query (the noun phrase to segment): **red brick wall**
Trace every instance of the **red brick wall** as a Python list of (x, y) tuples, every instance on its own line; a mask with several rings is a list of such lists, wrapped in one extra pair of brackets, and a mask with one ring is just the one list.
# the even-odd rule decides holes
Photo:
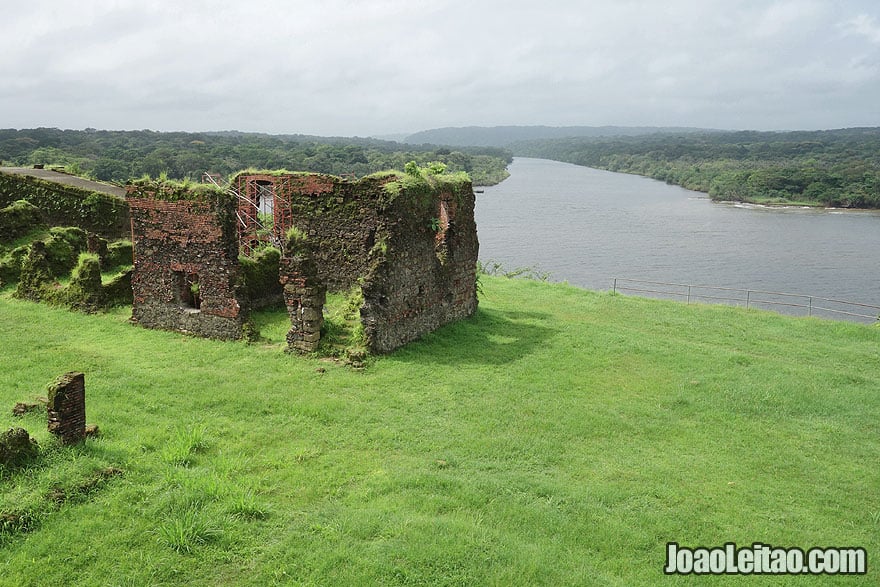
[[(143, 192), (134, 191), (127, 199), (131, 210), (132, 240), (134, 247), (134, 269), (132, 277), (133, 303), (133, 319), (145, 327), (175, 330), (212, 338), (231, 339), (240, 338), (245, 312), (236, 285), (239, 267), (235, 226), (234, 201), (218, 198), (212, 202), (209, 195), (204, 199), (169, 201), (155, 198)], [(198, 297), (188, 293), (190, 279), (198, 283)]]
[(73, 444), (82, 440), (85, 435), (85, 396), (84, 373), (70, 372), (61, 376), (49, 386), (47, 410), (49, 432), (59, 436), (64, 444)]

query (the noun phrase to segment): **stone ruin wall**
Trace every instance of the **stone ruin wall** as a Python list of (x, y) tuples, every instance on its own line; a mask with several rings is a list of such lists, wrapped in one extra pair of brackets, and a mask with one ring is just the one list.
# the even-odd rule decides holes
[[(146, 327), (179, 331), (217, 339), (241, 339), (246, 313), (236, 289), (238, 270), (238, 245), (235, 229), (235, 202), (214, 194), (200, 198), (172, 201), (160, 199), (145, 191), (135, 189), (128, 195), (134, 248), (134, 268), (132, 276), (133, 304), (132, 320)], [(193, 294), (193, 283), (197, 284), (198, 296)]]
[[(388, 352), (444, 325), (472, 315), (476, 309), (476, 267), (478, 244), (474, 214), (474, 195), (470, 184), (418, 193), (403, 191), (391, 198), (384, 185), (396, 175), (351, 181), (319, 174), (273, 175), (271, 181), (284, 182), (284, 195), (276, 199), (275, 218), (278, 232), (292, 226), (305, 236), (306, 248), (284, 251), (279, 278), (292, 324), (287, 343), (292, 350), (313, 351), (318, 345), (323, 318), (321, 313), (327, 291), (344, 293), (359, 284), (365, 297), (360, 312), (370, 352)], [(135, 260), (132, 287), (134, 295), (133, 320), (147, 327), (182, 331), (213, 338), (240, 339), (248, 305), (237, 288), (239, 240), (246, 238), (236, 227), (236, 212), (241, 215), (240, 204), (222, 197), (167, 200), (135, 188), (129, 195)], [(198, 281), (200, 298), (197, 305), (186, 293), (190, 280)]]
[(380, 202), (384, 193), (383, 188), (384, 181), (369, 178), (356, 181), (345, 181), (332, 176), (314, 174), (306, 176), (296, 176), (296, 182), (290, 195), (289, 210), (290, 223), (306, 235), (316, 268), (318, 279), (331, 291), (341, 292), (348, 290), (367, 274), (373, 259), (371, 253), (383, 220)]
[[(474, 218), (474, 194), (469, 183), (456, 192), (436, 190), (426, 199), (424, 194), (409, 194), (405, 191), (390, 199), (383, 185), (394, 178), (367, 178), (354, 183), (316, 174), (310, 185), (334, 186), (333, 190), (313, 190), (290, 194), (291, 224), (306, 235), (317, 281), (307, 272), (293, 273), (281, 280), (310, 279), (306, 296), (294, 296), (292, 287), (285, 286), (285, 296), (292, 319), (317, 300), (312, 284), (320, 283), (330, 291), (344, 292), (360, 282), (365, 300), (360, 313), (371, 352), (389, 352), (446, 324), (472, 315), (476, 309), (476, 267), (478, 243)], [(297, 335), (295, 349), (313, 350)], [(282, 266), (291, 267), (290, 261), (283, 261)]]
[(376, 352), (388, 352), (450, 323), (473, 315), (477, 308), (476, 283), (476, 265), (479, 248), (474, 217), (474, 194), (469, 184), (457, 194), (446, 192), (435, 193), (428, 211), (414, 209), (405, 193), (388, 212), (389, 237), (385, 259), (375, 267), (363, 286), (364, 302), (361, 313), (370, 350)]

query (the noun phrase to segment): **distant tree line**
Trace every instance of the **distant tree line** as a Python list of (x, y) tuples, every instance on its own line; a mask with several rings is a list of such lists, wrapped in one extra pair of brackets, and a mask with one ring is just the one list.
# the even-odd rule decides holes
[(447, 127), (421, 131), (408, 136), (403, 142), (419, 144), (423, 143), (460, 146), (483, 146), (508, 147), (515, 142), (543, 139), (554, 139), (574, 137), (590, 137), (631, 136), (664, 133), (684, 134), (707, 131), (708, 129), (681, 127), (642, 127), (620, 126), (496, 126), (490, 127), (470, 126), (468, 127)]
[(173, 179), (199, 180), (205, 171), (226, 176), (247, 168), (283, 169), (343, 175), (363, 176), (378, 171), (392, 169), (402, 170), (409, 160), (424, 165), (434, 161), (443, 162), (451, 172), (466, 171), (476, 185), (494, 185), (507, 177), (506, 167), (512, 160), (511, 151), (489, 147), (446, 148), (433, 145), (405, 145), (394, 142), (362, 138), (328, 138), (299, 135), (270, 135), (254, 133), (228, 132), (198, 133), (139, 131), (62, 130), (55, 128), (22, 129), (0, 129), (0, 160), (3, 164), (28, 166), (38, 164), (64, 166), (69, 172), (104, 181), (122, 182), (147, 175), (157, 177), (164, 174)]
[(838, 207), (880, 208), (880, 128), (857, 128), (827, 131), (769, 132), (711, 132), (682, 135), (657, 134), (635, 137), (554, 139), (515, 143), (510, 147), (518, 155), (545, 158), (614, 171), (639, 174), (691, 189), (706, 192), (715, 200), (742, 201), (770, 204), (789, 203)]

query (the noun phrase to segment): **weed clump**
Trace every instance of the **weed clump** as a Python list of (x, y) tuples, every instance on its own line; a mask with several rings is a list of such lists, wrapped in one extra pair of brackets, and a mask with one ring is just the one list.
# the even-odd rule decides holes
[(219, 536), (219, 530), (215, 527), (204, 513), (198, 510), (189, 508), (182, 511), (172, 512), (171, 516), (158, 527), (158, 542), (182, 554), (189, 554), (198, 547), (207, 543)]

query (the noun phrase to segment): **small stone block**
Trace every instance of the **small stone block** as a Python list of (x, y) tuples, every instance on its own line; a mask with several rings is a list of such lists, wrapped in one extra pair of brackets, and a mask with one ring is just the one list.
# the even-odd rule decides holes
[(318, 320), (322, 317), (321, 313), (313, 308), (305, 307), (302, 311), (302, 319), (305, 321), (314, 321)]

